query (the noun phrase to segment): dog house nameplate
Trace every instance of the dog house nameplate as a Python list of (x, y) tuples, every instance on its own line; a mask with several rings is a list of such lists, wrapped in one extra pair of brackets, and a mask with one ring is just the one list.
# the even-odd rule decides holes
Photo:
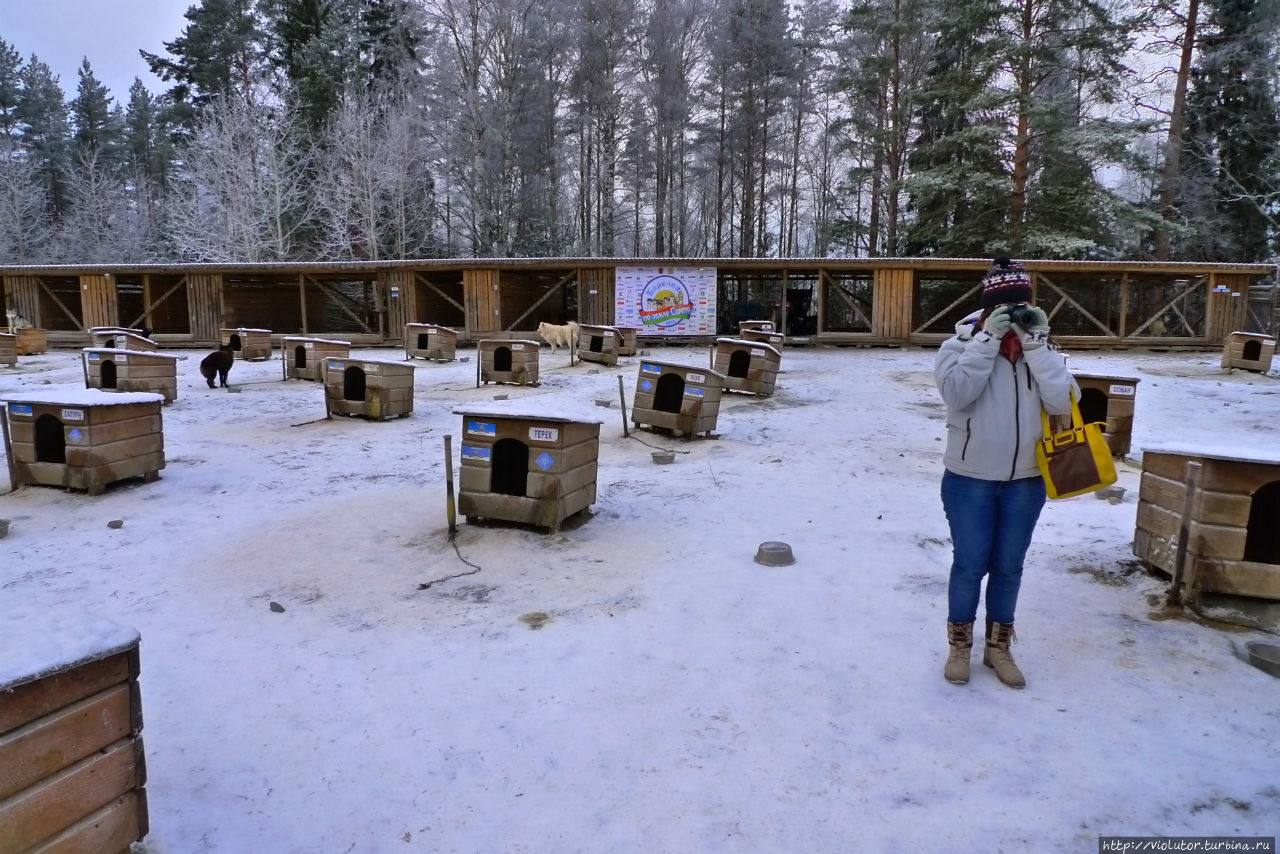
[(686, 375), (686, 382), (699, 383), (705, 383), (706, 379), (705, 375), (691, 372)]
[(84, 414), (83, 410), (75, 409), (67, 409), (65, 408), (61, 410), (61, 416), (64, 421), (84, 421)]
[(96, 353), (89, 353), (88, 356), (89, 361), (98, 361), (100, 358), (100, 354)]
[(1136, 387), (1131, 385), (1126, 385), (1112, 384), (1109, 388), (1109, 395), (1126, 396), (1134, 396), (1136, 392)]
[(525, 345), (517, 343), (513, 343), (510, 348), (511, 350), (516, 351), (521, 351), (525, 349)]
[(545, 428), (531, 427), (528, 432), (530, 441), (555, 442), (559, 441), (559, 430), (552, 428)]

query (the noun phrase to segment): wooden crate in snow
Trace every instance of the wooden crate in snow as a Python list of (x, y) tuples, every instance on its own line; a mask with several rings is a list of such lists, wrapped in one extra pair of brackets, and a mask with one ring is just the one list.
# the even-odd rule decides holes
[(9, 333), (0, 333), (0, 365), (17, 366), (17, 336)]
[(15, 332), (17, 339), (16, 345), (18, 355), (29, 355), (42, 354), (48, 351), (47, 332), (43, 328), (17, 328)]
[(613, 366), (617, 365), (621, 337), (618, 330), (612, 326), (592, 325), (580, 325), (576, 350), (579, 359)]
[(770, 397), (774, 392), (780, 364), (780, 353), (772, 346), (763, 342), (740, 339), (720, 338), (716, 340), (714, 354), (714, 369), (724, 376), (725, 389)]
[(1257, 372), (1266, 372), (1270, 370), (1276, 347), (1276, 338), (1273, 336), (1242, 332), (1233, 332), (1228, 335), (1224, 345), (1221, 362), (1221, 367), (1225, 369), (1237, 368)]
[(505, 383), (523, 385), (536, 385), (539, 380), (539, 360), (540, 342), (526, 339), (485, 339), (477, 342), (478, 355), (482, 382)]

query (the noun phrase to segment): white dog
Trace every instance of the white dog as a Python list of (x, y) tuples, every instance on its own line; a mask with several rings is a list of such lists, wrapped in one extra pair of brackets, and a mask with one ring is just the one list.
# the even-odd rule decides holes
[(551, 346), (552, 354), (556, 353), (558, 346), (564, 346), (571, 350), (575, 347), (578, 336), (579, 324), (573, 320), (563, 325), (558, 325), (540, 322), (537, 331), (539, 336)]

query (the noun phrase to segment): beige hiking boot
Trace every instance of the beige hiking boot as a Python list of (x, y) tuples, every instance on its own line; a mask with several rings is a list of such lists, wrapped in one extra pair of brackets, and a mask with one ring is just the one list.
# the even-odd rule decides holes
[(997, 676), (1002, 683), (1013, 688), (1024, 688), (1026, 684), (1024, 676), (1014, 661), (1009, 646), (1016, 638), (1013, 623), (994, 623), (987, 621), (987, 635), (983, 660), (984, 665), (994, 668)]
[(944, 679), (954, 684), (966, 684), (970, 677), (970, 655), (973, 639), (973, 622), (947, 622), (948, 640), (950, 647), (948, 656), (944, 669)]

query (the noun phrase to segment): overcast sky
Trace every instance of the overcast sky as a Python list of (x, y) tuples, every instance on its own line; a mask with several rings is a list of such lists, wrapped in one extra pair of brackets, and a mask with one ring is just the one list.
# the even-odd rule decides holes
[(164, 55), (163, 43), (179, 36), (187, 23), (183, 16), (194, 0), (13, 0), (0, 0), (0, 38), (19, 51), (25, 64), (33, 53), (53, 69), (68, 100), (76, 96), (80, 61), (87, 56), (98, 79), (106, 86), (118, 105), (127, 105), (129, 87), (138, 76), (153, 94), (163, 91), (167, 86), (153, 76), (139, 53), (140, 49)]

